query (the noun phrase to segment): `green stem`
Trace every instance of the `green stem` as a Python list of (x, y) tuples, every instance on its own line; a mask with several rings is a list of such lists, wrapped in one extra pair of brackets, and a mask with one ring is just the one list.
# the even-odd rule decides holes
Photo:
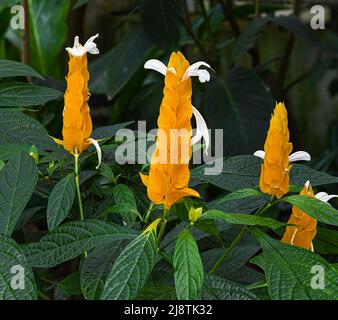
[(229, 246), (221, 257), (217, 260), (215, 264), (210, 271), (210, 275), (211, 274), (215, 273), (220, 266), (224, 260), (232, 250), (235, 246), (242, 238), (245, 233), (246, 229), (246, 226), (244, 226), (236, 237)]
[(255, 16), (258, 17), (260, 16), (260, 0), (255, 0)]
[(159, 248), (161, 241), (163, 237), (167, 221), (167, 220), (169, 213), (169, 209), (168, 209), (164, 207), (163, 212), (162, 222), (161, 226), (157, 239), (157, 247)]
[(151, 202), (149, 207), (147, 211), (143, 220), (145, 223), (147, 222), (151, 213), (153, 209), (154, 204), (155, 203)]
[[(74, 170), (76, 187), (78, 200), (78, 204), (80, 213), (80, 220), (83, 221), (84, 219), (83, 207), (81, 197), (80, 187), (79, 180), (79, 154), (76, 148), (75, 152), (76, 150), (74, 157), (75, 161), (74, 162), (75, 166)], [(84, 254), (85, 258), (88, 256), (87, 251), (85, 251)]]
[[(221, 257), (217, 260), (215, 264), (210, 271), (210, 274), (212, 274), (217, 271), (217, 270), (221, 264), (228, 255), (232, 250), (237, 243), (241, 240), (247, 229), (245, 225), (241, 230), (237, 236), (232, 242)], [(271, 202), (269, 202), (261, 207), (255, 214), (256, 216), (260, 215), (270, 208), (275, 202), (275, 197), (272, 197), (270, 201)]]
[(78, 200), (78, 204), (80, 213), (80, 219), (83, 220), (84, 220), (83, 208), (82, 203), (80, 190), (79, 179), (79, 163), (78, 158), (79, 160), (79, 154), (76, 152), (75, 156), (74, 154), (75, 164), (75, 170), (74, 170), (76, 186)]

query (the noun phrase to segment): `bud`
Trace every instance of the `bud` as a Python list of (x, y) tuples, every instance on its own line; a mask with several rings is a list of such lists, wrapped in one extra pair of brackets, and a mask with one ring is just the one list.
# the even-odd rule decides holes
[(190, 223), (191, 225), (195, 224), (196, 221), (200, 218), (202, 214), (203, 208), (201, 207), (195, 209), (192, 207), (189, 212), (189, 217)]
[(29, 155), (34, 159), (37, 164), (38, 164), (39, 160), (39, 155), (38, 150), (35, 145), (32, 145), (29, 150)]

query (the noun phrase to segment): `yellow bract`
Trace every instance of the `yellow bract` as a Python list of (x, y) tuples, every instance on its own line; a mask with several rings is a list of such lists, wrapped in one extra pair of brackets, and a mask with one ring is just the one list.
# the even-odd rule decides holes
[[(160, 109), (160, 114), (158, 118), (158, 128), (163, 133), (157, 136), (155, 152), (151, 160), (151, 164), (149, 176), (141, 174), (142, 181), (147, 187), (148, 198), (155, 204), (163, 204), (168, 209), (175, 203), (184, 197), (189, 196), (199, 197), (198, 192), (188, 187), (190, 178), (189, 163), (191, 155), (191, 141), (192, 129), (191, 125), (192, 109), (191, 99), (192, 91), (191, 79), (182, 80), (185, 71), (189, 68), (189, 63), (180, 52), (171, 54), (168, 66), (168, 71), (165, 77), (164, 95)], [(173, 129), (182, 130), (184, 135), (174, 136), (174, 142), (171, 135)], [(165, 159), (158, 160), (164, 149)], [(181, 150), (187, 151), (185, 156), (181, 157)], [(172, 163), (171, 159), (176, 159), (176, 163)], [(175, 148), (171, 147), (175, 144)]]
[[(317, 229), (317, 220), (309, 216), (304, 212), (294, 206), (293, 206), (291, 215), (288, 221), (288, 223), (296, 226), (288, 226), (281, 241), (288, 244), (294, 245), (298, 247), (302, 247), (306, 249), (312, 249), (312, 241), (316, 235)], [(315, 197), (310, 183), (308, 186), (306, 184), (300, 194), (311, 197)]]
[(189, 212), (189, 218), (190, 224), (193, 224), (201, 217), (203, 209), (202, 207), (196, 208), (195, 209), (192, 207)]
[(261, 167), (260, 184), (260, 188), (262, 192), (275, 196), (279, 198), (288, 192), (289, 188), (289, 171), (291, 170), (291, 166), (289, 163), (289, 156), (292, 150), (292, 143), (289, 142), (289, 136), (287, 112), (284, 103), (278, 103), (275, 108), (274, 113), (270, 121), (270, 125), (264, 147), (265, 154), (263, 163)]
[(88, 140), (92, 132), (92, 123), (88, 103), (89, 97), (88, 86), (89, 74), (87, 68), (87, 55), (86, 53), (81, 56), (73, 56), (69, 53), (70, 58), (69, 65), (69, 72), (67, 78), (67, 89), (64, 96), (65, 105), (63, 113), (63, 128), (62, 132), (63, 136), (63, 141), (54, 138), (56, 142), (63, 145), (65, 149), (74, 155), (80, 153), (89, 146), (90, 141)]

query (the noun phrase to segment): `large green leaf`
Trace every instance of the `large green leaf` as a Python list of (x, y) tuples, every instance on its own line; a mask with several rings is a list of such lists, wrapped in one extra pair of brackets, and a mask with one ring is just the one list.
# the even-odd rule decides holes
[(209, 210), (204, 213), (200, 219), (204, 220), (205, 219), (212, 219), (223, 222), (231, 224), (236, 224), (252, 226), (259, 225), (257, 226), (267, 227), (273, 229), (277, 229), (281, 227), (285, 226), (285, 224), (271, 218), (263, 217), (252, 215), (237, 213), (227, 213), (217, 210)]
[(201, 297), (204, 300), (257, 300), (256, 296), (243, 286), (239, 284), (233, 282), (214, 275), (210, 275), (206, 274), (205, 277)]
[(179, 38), (180, 32), (181, 13), (182, 5), (182, 0), (141, 0), (141, 21), (147, 35), (151, 41), (160, 46), (165, 47), (169, 47), (177, 42)]
[(224, 202), (236, 200), (245, 198), (250, 197), (266, 197), (266, 195), (265, 194), (260, 192), (259, 190), (251, 188), (247, 188), (245, 189), (241, 189), (233, 192), (225, 196), (218, 200), (218, 204), (220, 204)]
[(19, 107), (36, 106), (44, 104), (49, 101), (55, 99), (61, 95), (61, 92), (54, 89), (39, 86), (32, 84), (17, 82), (5, 82), (0, 84), (0, 106), (7, 107)]
[(306, 196), (300, 195), (292, 195), (294, 196), (289, 196), (281, 199), (282, 201), (290, 203), (317, 220), (325, 223), (334, 225), (338, 226), (338, 211), (328, 204), (317, 199)]
[(319, 253), (320, 254), (338, 254), (338, 231), (336, 230), (326, 229), (318, 227), (317, 226), (317, 231), (316, 236), (313, 242), (315, 252)]
[(122, 129), (135, 122), (133, 121), (127, 121), (129, 122), (125, 122), (116, 124), (109, 126), (100, 127), (94, 130), (92, 133), (91, 137), (95, 139), (103, 139), (110, 138), (114, 136), (118, 130)]
[(42, 79), (44, 78), (37, 72), (29, 66), (22, 63), (10, 60), (2, 59), (0, 59), (0, 78), (7, 77), (29, 76), (36, 77)]
[(117, 257), (122, 251), (124, 247), (123, 245), (123, 241), (118, 241), (114, 244), (109, 243), (103, 246), (97, 248), (92, 251), (84, 261), (81, 267), (81, 271), (80, 275), (82, 292), (85, 298), (91, 300), (97, 299), (101, 296), (105, 281), (109, 273), (112, 268), (113, 264)]
[(19, 153), (21, 154), (13, 155), (8, 162), (0, 172), (0, 233), (8, 235), (11, 235), (27, 203), (31, 197), (38, 179), (38, 170), (33, 158), (23, 152)]
[(47, 219), (48, 229), (51, 230), (55, 229), (67, 216), (73, 204), (75, 196), (75, 191), (76, 191), (74, 175), (70, 174), (64, 178), (57, 183), (53, 189), (48, 199), (47, 212)]
[(230, 155), (241, 153), (252, 153), (263, 146), (267, 131), (270, 117), (274, 104), (271, 96), (266, 86), (258, 76), (251, 70), (241, 68), (230, 71), (225, 78), (217, 77), (206, 86), (205, 105), (212, 106), (214, 112), (208, 112), (208, 124), (212, 127), (219, 128), (223, 128), (224, 149), (224, 153)]
[(92, 219), (82, 221), (78, 221), (66, 223), (58, 227), (41, 238), (39, 242), (24, 245), (23, 249), (29, 263), (33, 267), (52, 267), (65, 261), (70, 260), (78, 256), (84, 252), (107, 243), (111, 243), (115, 241), (124, 239), (129, 240), (134, 239), (137, 233), (135, 231), (119, 225), (98, 220)]
[(19, 3), (21, 1), (19, 0), (2, 0), (0, 4), (0, 10), (1, 12), (4, 8), (9, 7), (10, 7)]
[(149, 44), (142, 30), (139, 29), (133, 30), (127, 33), (123, 39), (119, 43), (119, 44), (110, 51), (103, 55), (90, 65), (90, 72), (91, 76), (90, 83), (90, 90), (94, 93), (105, 94), (110, 97), (114, 97), (127, 83), (135, 73), (140, 66), (144, 61), (149, 48)]
[(31, 146), (22, 144), (0, 144), (0, 159), (4, 161), (6, 161), (11, 158), (12, 155), (20, 153), (22, 151), (27, 153), (31, 152), (30, 151)]
[(151, 272), (155, 264), (156, 248), (155, 236), (153, 232), (148, 232), (140, 235), (125, 248), (115, 262), (107, 278), (101, 298), (103, 300), (121, 300), (134, 299), (145, 283), (148, 276)]
[[(259, 185), (259, 180), (262, 160), (259, 158), (252, 155), (240, 155), (224, 159), (222, 173), (218, 175), (205, 175), (205, 169), (209, 166), (203, 165), (193, 169), (191, 174), (193, 178), (203, 182), (208, 182), (220, 188), (231, 191), (235, 191), (239, 189), (252, 188)], [(331, 176), (325, 173), (314, 170), (305, 165), (294, 164), (290, 172), (290, 185), (296, 185), (303, 186), (306, 181), (311, 177), (311, 182), (312, 186), (316, 186), (334, 183), (338, 183), (338, 177)]]
[(128, 223), (134, 222), (136, 218), (136, 216), (135, 212), (137, 213), (138, 211), (136, 202), (134, 194), (128, 186), (123, 184), (117, 184), (113, 189), (113, 196), (115, 200), (116, 208), (115, 212), (116, 212), (120, 213), (123, 219)]
[[(30, 28), (30, 55), (35, 58), (31, 61), (34, 68), (43, 74), (53, 75), (56, 76), (60, 74), (61, 68), (54, 67), (58, 65), (61, 51), (65, 55), (64, 49), (67, 32), (67, 25), (66, 21), (70, 3), (68, 0), (51, 0), (47, 1), (29, 0)], [(68, 46), (72, 46), (73, 44), (69, 42)]]
[[(337, 299), (338, 285), (338, 272), (326, 261), (318, 255), (308, 250), (282, 243), (270, 237), (260, 230), (252, 229), (251, 232), (259, 241), (263, 250), (265, 261), (265, 272), (271, 298), (277, 300), (311, 299)], [(311, 283), (316, 282), (316, 273), (315, 268), (323, 268), (325, 281), (324, 288), (312, 287)]]
[(192, 235), (188, 229), (184, 229), (180, 234), (177, 241), (173, 259), (175, 284), (176, 293), (178, 300), (189, 300), (196, 299), (200, 294), (203, 283), (204, 274), (203, 267), (198, 247)]
[[(4, 235), (0, 234), (0, 300), (33, 300), (37, 299), (37, 292), (33, 272), (28, 264), (20, 246), (12, 239)], [(16, 287), (12, 288), (12, 281), (15, 285), (19, 285), (20, 278), (19, 277), (22, 271), (24, 278), (22, 279), (24, 288)]]
[(52, 149), (56, 147), (51, 138), (50, 139), (46, 130), (39, 122), (32, 118), (24, 114), (17, 110), (5, 109), (0, 109), (0, 144), (25, 144), (30, 146), (34, 144), (39, 150)]

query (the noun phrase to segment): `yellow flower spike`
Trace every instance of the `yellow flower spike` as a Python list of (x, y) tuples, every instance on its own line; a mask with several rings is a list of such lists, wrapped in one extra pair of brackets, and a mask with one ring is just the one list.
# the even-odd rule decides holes
[(261, 191), (270, 195), (280, 198), (289, 191), (289, 173), (292, 167), (289, 163), (303, 160), (308, 161), (312, 159), (307, 152), (301, 151), (296, 152), (290, 155), (292, 148), (292, 144), (289, 140), (289, 136), (287, 112), (284, 103), (277, 103), (270, 121), (270, 125), (265, 142), (264, 151), (260, 150), (256, 151), (254, 155), (263, 159), (263, 163), (261, 167), (260, 186)]
[(151, 232), (155, 232), (156, 234), (158, 224), (160, 223), (161, 219), (162, 218), (159, 218), (155, 220), (149, 225), (148, 226), (143, 232), (144, 233)]
[(197, 220), (201, 217), (203, 209), (202, 207), (196, 208), (194, 210), (193, 206), (189, 211), (189, 220), (191, 225), (195, 224)]
[[(283, 237), (281, 240), (281, 242), (300, 247), (313, 251), (313, 247), (312, 242), (316, 234), (317, 230), (317, 220), (309, 216), (304, 212), (297, 208), (298, 207), (292, 206), (292, 213), (288, 221), (288, 223), (296, 226), (287, 226)], [(315, 197), (309, 180), (304, 186), (303, 190), (301, 191), (300, 195), (304, 195), (310, 197)]]
[[(149, 176), (141, 174), (141, 179), (147, 188), (148, 197), (154, 204), (163, 204), (166, 209), (170, 209), (174, 204), (184, 197), (189, 196), (199, 197), (199, 193), (188, 187), (190, 178), (189, 163), (192, 153), (191, 144), (196, 142), (203, 137), (206, 142), (208, 148), (209, 140), (207, 127), (204, 120), (199, 112), (193, 107), (191, 101), (192, 91), (191, 76), (198, 76), (200, 82), (205, 82), (210, 80), (210, 75), (208, 71), (204, 69), (200, 70), (200, 66), (205, 66), (210, 68), (210, 66), (204, 62), (198, 62), (190, 66), (189, 62), (185, 58), (181, 52), (174, 53), (171, 56), (167, 67), (159, 60), (151, 59), (145, 63), (145, 68), (156, 70), (165, 76), (165, 86), (163, 91), (164, 95), (161, 105), (158, 120), (159, 131), (156, 142), (156, 148), (151, 160)], [(194, 113), (198, 127), (196, 136), (192, 139), (192, 135), (191, 118)], [(171, 137), (173, 130), (177, 130), (184, 135)], [(180, 154), (182, 150), (186, 153), (184, 155)]]
[[(292, 213), (287, 223), (295, 226), (287, 226), (283, 237), (280, 241), (288, 244), (293, 245), (314, 251), (313, 244), (312, 242), (316, 235), (317, 229), (317, 220), (309, 216), (304, 212), (297, 208), (298, 207), (292, 206)], [(314, 197), (319, 200), (330, 205), (328, 202), (330, 199), (338, 197), (338, 195), (329, 195), (325, 192), (320, 192), (314, 195), (310, 181), (307, 181), (304, 186), (300, 194), (305, 196)]]
[(100, 147), (96, 140), (90, 138), (92, 131), (92, 122), (88, 102), (90, 94), (88, 89), (89, 73), (87, 67), (87, 52), (94, 54), (98, 54), (99, 52), (94, 41), (98, 36), (98, 34), (89, 39), (83, 47), (79, 42), (79, 38), (75, 36), (74, 45), (72, 48), (66, 48), (70, 59), (68, 64), (69, 68), (68, 76), (66, 77), (67, 83), (67, 88), (64, 97), (65, 105), (63, 111), (63, 128), (62, 130), (63, 140), (54, 139), (55, 142), (62, 145), (69, 152), (73, 155), (80, 154), (91, 144), (93, 144), (97, 150), (99, 165), (101, 161), (101, 152)]

